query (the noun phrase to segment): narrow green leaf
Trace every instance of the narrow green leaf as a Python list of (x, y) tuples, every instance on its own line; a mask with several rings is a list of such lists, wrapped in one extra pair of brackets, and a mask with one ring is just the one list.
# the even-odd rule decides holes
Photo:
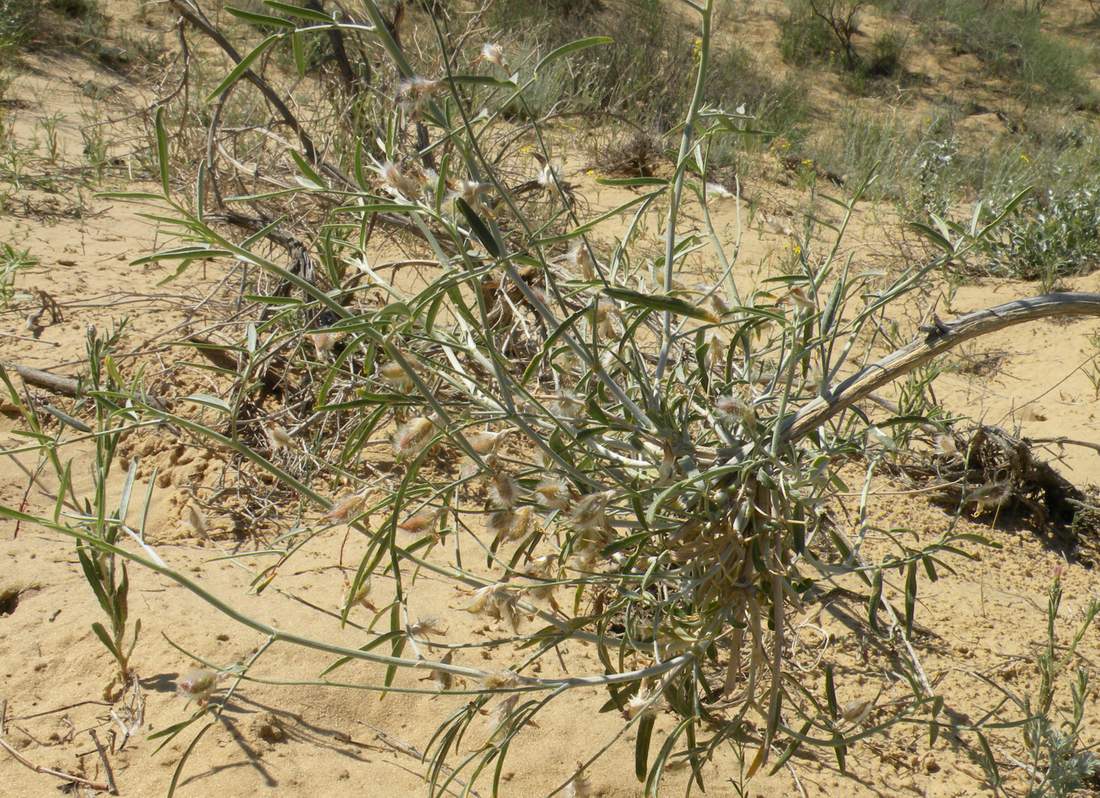
[(455, 200), (457, 206), (467, 221), (476, 237), (486, 249), (494, 258), (499, 257), (501, 251), (499, 245), (486, 224), (469, 205), (465, 200), (460, 197)]
[(227, 5), (223, 9), (230, 14), (238, 18), (256, 25), (265, 26), (270, 26), (293, 30), (296, 27), (294, 23), (282, 18), (258, 13)]
[(802, 744), (802, 738), (807, 735), (812, 725), (812, 721), (807, 720), (804, 724), (799, 732), (799, 736), (794, 738), (790, 744), (776, 761), (768, 775), (775, 775), (786, 763)]
[(846, 753), (847, 747), (844, 743), (844, 737), (838, 732), (834, 732), (832, 739), (836, 745), (833, 746), (839, 769), (842, 774), (846, 773)]
[(935, 560), (929, 555), (926, 554), (922, 556), (922, 562), (925, 570), (931, 582), (934, 582), (938, 580), (938, 576), (935, 567)]
[(872, 582), (872, 589), (868, 604), (868, 617), (870, 626), (874, 631), (879, 632), (879, 626), (877, 612), (881, 597), (883, 585), (883, 576), (882, 569), (878, 567), (875, 571)]
[(303, 77), (306, 75), (308, 67), (301, 33), (295, 32), (290, 34), (291, 45), (293, 58), (298, 76)]
[(656, 716), (652, 714), (647, 714), (639, 720), (635, 754), (635, 773), (639, 782), (645, 782), (648, 766), (648, 756), (651, 738)]
[(664, 178), (650, 177), (615, 178), (600, 177), (595, 181), (600, 185), (623, 187), (652, 186), (666, 186), (668, 181)]
[(334, 21), (332, 17), (321, 12), (311, 9), (275, 0), (265, 0), (264, 4), (270, 8), (290, 16), (296, 17), (315, 22), (330, 23)]
[(535, 68), (535, 73), (538, 74), (542, 69), (558, 59), (570, 54), (590, 47), (609, 44), (613, 42), (612, 37), (602, 36), (594, 36), (574, 41), (564, 45), (556, 49), (539, 61)]
[(948, 239), (930, 226), (926, 224), (918, 222), (910, 222), (908, 226), (944, 252), (949, 255), (954, 254), (954, 247)]
[(267, 37), (242, 59), (207, 97), (206, 101), (211, 102), (218, 97), (238, 80), (249, 68), (254, 61), (258, 58), (280, 38), (282, 34), (274, 34)]
[(227, 414), (231, 412), (231, 406), (224, 400), (214, 396), (206, 394), (193, 394), (183, 398), (183, 401), (189, 401), (221, 411)]
[(907, 569), (905, 591), (905, 626), (907, 638), (911, 636), (915, 613), (917, 589), (917, 561), (913, 560), (908, 564)]
[(929, 747), (934, 746), (939, 734), (940, 725), (937, 719), (938, 715), (943, 708), (944, 700), (942, 696), (935, 696), (932, 701), (931, 716), (931, 720), (929, 726)]
[(98, 192), (94, 195), (96, 198), (140, 202), (144, 202), (163, 199), (163, 194), (158, 194), (150, 192)]
[(92, 630), (102, 643), (111, 653), (117, 661), (122, 662), (122, 654), (108, 634), (102, 623), (97, 622), (92, 624)]
[(169, 161), (167, 133), (164, 118), (164, 105), (157, 107), (155, 115), (155, 129), (157, 144), (158, 163), (163, 193), (166, 198), (169, 193)]
[(214, 726), (215, 722), (211, 721), (202, 728), (196, 735), (181, 756), (174, 771), (167, 793), (167, 798), (173, 798), (179, 779), (182, 774), (184, 766), (187, 761), (200, 740), (209, 729)]
[(695, 718), (691, 717), (685, 719), (669, 734), (656, 757), (649, 772), (644, 791), (645, 798), (656, 798), (662, 774), (668, 759), (677, 740), (684, 731), (688, 725), (695, 722)]
[(646, 294), (626, 289), (608, 286), (604, 288), (604, 293), (617, 300), (636, 306), (657, 311), (665, 312), (709, 322), (715, 323), (719, 320), (708, 310), (695, 305), (677, 297), (659, 294)]
[(322, 189), (326, 188), (324, 180), (316, 171), (308, 161), (295, 150), (291, 150), (290, 153), (293, 160), (308, 182), (307, 188)]
[(832, 664), (825, 665), (825, 686), (827, 705), (831, 716), (834, 721), (839, 717), (839, 708), (835, 691), (834, 670)]

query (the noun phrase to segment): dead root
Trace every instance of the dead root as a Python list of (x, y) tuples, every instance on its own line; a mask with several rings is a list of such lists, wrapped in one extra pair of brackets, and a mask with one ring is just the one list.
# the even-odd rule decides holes
[(1047, 537), (1051, 543), (1087, 563), (1100, 554), (1100, 508), (1096, 499), (1075, 486), (1060, 474), (1050, 463), (1036, 455), (1035, 445), (1026, 438), (1018, 438), (996, 426), (975, 425), (950, 431), (939, 437), (935, 455), (906, 463), (900, 470), (908, 476), (926, 483), (936, 482), (941, 486), (935, 498), (938, 502), (957, 511), (993, 517), (994, 523), (1027, 526)]

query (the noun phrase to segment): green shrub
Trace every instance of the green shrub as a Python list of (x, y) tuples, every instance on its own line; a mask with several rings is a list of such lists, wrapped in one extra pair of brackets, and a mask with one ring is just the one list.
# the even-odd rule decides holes
[(1100, 180), (1089, 186), (1062, 191), (1045, 188), (1036, 192), (1001, 229), (1001, 234), (990, 243), (993, 270), (997, 273), (1021, 279), (1041, 281), (1046, 288), (1053, 288), (1061, 278), (1092, 271), (1100, 265)]
[(802, 66), (821, 61), (834, 62), (840, 54), (837, 43), (830, 28), (824, 20), (814, 15), (805, 7), (795, 6), (780, 22), (780, 37), (779, 44), (781, 55), (786, 62), (793, 65)]
[(26, 43), (34, 33), (39, 15), (39, 8), (36, 0), (0, 0), (0, 59), (3, 59), (3, 51), (13, 47), (17, 47)]
[(888, 31), (878, 36), (873, 43), (871, 54), (863, 68), (868, 75), (875, 77), (895, 77), (903, 71), (904, 55), (907, 44), (907, 37), (895, 31)]
[[(580, 51), (571, 63), (555, 62), (524, 96), (524, 103), (515, 102), (506, 111), (511, 118), (541, 117), (555, 110), (595, 114), (609, 111), (630, 119), (651, 134), (660, 135), (681, 121), (688, 98), (677, 87), (689, 84), (698, 57), (693, 37), (665, 5), (645, 0), (627, 3), (632, 24), (622, 27), (619, 18), (600, 13), (600, 7), (588, 3), (582, 16), (562, 15), (562, 3), (502, 3), (495, 6), (490, 20), (504, 40), (517, 38), (517, 31), (525, 31), (516, 46), (521, 52), (510, 60), (516, 64), (522, 81), (530, 77), (535, 62), (553, 49), (584, 35), (607, 34), (615, 39), (609, 46)], [(777, 136), (799, 139), (798, 129), (807, 116), (806, 93), (797, 78), (776, 78), (760, 65), (748, 50), (734, 43), (714, 50), (710, 57), (705, 101), (731, 112), (742, 105), (755, 119), (754, 129), (764, 130), (764, 137), (751, 143), (742, 136), (719, 145), (713, 154), (715, 166), (728, 165), (742, 147), (755, 147)]]
[(959, 51), (975, 55), (996, 75), (1014, 83), (1018, 94), (1027, 102), (1095, 106), (1096, 99), (1082, 70), (1088, 63), (1088, 54), (1076, 46), (1043, 31), (1041, 15), (1022, 11), (1009, 5), (992, 5), (982, 0), (880, 0), (878, 5), (885, 10), (904, 14), (919, 25), (928, 39), (949, 44)]

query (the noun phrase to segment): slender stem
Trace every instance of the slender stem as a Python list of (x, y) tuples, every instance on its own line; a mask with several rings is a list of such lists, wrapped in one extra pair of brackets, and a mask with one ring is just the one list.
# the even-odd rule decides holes
[[(699, 62), (695, 85), (682, 133), (666, 224), (664, 276), (663, 287), (667, 295), (673, 290), (674, 258), (677, 222), (687, 161), (694, 142), (695, 126), (703, 100), (710, 53), (713, 0), (707, 0), (705, 6), (697, 9), (702, 17), (702, 27), (699, 50)], [(672, 317), (669, 311), (663, 313), (663, 328), (662, 345), (655, 373), (655, 381), (659, 382), (663, 375), (672, 345)]]

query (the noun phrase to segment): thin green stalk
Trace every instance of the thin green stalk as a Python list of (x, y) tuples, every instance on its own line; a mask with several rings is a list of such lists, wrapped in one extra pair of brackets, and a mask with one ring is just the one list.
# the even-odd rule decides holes
[[(711, 28), (713, 0), (707, 0), (702, 7), (693, 4), (702, 17), (702, 28), (699, 49), (699, 62), (695, 85), (682, 132), (666, 223), (664, 276), (663, 285), (666, 295), (671, 294), (673, 287), (675, 243), (679, 210), (688, 158), (694, 145), (695, 126), (704, 97), (712, 35)], [(672, 329), (671, 312), (665, 311), (663, 315), (663, 336), (654, 378), (657, 383), (661, 382), (672, 345)]]

